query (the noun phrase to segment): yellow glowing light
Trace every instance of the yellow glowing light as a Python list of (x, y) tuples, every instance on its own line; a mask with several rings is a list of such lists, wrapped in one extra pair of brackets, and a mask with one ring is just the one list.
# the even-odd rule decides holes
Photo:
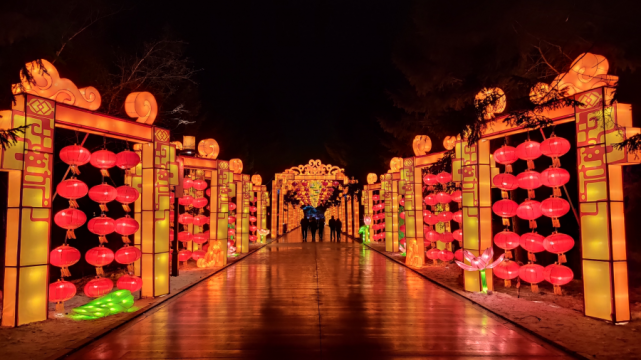
[(219, 146), (216, 140), (210, 138), (206, 139), (200, 141), (198, 145), (198, 151), (201, 157), (212, 159), (217, 159), (219, 152)]
[(501, 113), (505, 110), (506, 106), (506, 98), (504, 93), (502, 89), (498, 88), (483, 88), (475, 97), (475, 106), (479, 106), (487, 97), (492, 97), (495, 101), (491, 104), (487, 104), (484, 110), (484, 119), (487, 120), (494, 118), (494, 114)]
[(429, 136), (425, 135), (418, 135), (414, 138), (413, 143), (413, 150), (415, 155), (417, 156), (421, 156), (425, 155), (431, 151), (432, 146), (432, 142)]
[(233, 173), (238, 174), (242, 173), (243, 167), (243, 163), (241, 159), (235, 158), (236, 159), (231, 159), (229, 162), (229, 167), (230, 169)]
[(374, 184), (376, 183), (378, 178), (377, 174), (373, 173), (369, 173), (367, 176), (367, 180), (368, 184)]
[(252, 184), (256, 186), (260, 186), (262, 183), (262, 179), (261, 175), (257, 174), (253, 175), (252, 174), (251, 180)]
[(193, 136), (183, 136), (183, 148), (187, 150), (195, 150), (195, 137)]
[(443, 141), (443, 145), (446, 150), (452, 150), (456, 144), (457, 139), (453, 136), (447, 136)]

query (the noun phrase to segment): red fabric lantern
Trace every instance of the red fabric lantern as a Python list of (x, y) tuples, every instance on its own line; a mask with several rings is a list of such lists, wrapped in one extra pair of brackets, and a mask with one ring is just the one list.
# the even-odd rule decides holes
[(453, 215), (451, 212), (447, 211), (441, 211), (437, 216), (439, 222), (443, 222), (443, 223), (451, 221), (453, 217)]
[(461, 249), (459, 249), (454, 252), (454, 258), (458, 261), (463, 262), (463, 250)]
[(117, 281), (116, 285), (118, 289), (123, 290), (128, 290), (132, 293), (139, 291), (142, 287), (143, 283), (141, 278), (137, 276), (133, 275), (127, 275), (127, 274), (120, 277)]
[(199, 191), (203, 191), (203, 190), (207, 189), (208, 186), (206, 181), (199, 179), (193, 181), (193, 188), (194, 188)]
[(255, 242), (257, 240), (257, 236), (253, 235), (250, 235), (249, 238), (250, 241)]
[(538, 286), (537, 284), (544, 280), (543, 274), (544, 270), (543, 266), (536, 264), (526, 264), (528, 265), (521, 266), (519, 270), (519, 275), (520, 279), (531, 284), (533, 292), (538, 293)]
[(458, 229), (452, 232), (452, 234), (454, 239), (458, 241), (462, 241), (463, 239), (463, 233), (462, 229)]
[(208, 216), (202, 215), (197, 215), (193, 217), (193, 224), (197, 226), (202, 226), (209, 223), (210, 218)]
[(178, 255), (178, 260), (181, 261), (186, 261), (190, 259), (192, 255), (192, 252), (188, 250), (181, 250)]
[(438, 183), (442, 184), (446, 184), (452, 181), (452, 176), (450, 173), (444, 172), (442, 172), (437, 175), (437, 179)]
[(562, 295), (562, 292), (560, 286), (567, 284), (573, 280), (574, 275), (571, 269), (565, 266), (556, 264), (552, 264), (545, 267), (544, 272), (544, 279), (548, 282), (554, 285), (554, 290), (556, 295)]
[(204, 250), (197, 250), (192, 252), (192, 259), (196, 260), (196, 261), (200, 259), (205, 257), (206, 253)]
[(528, 190), (528, 197), (531, 199), (535, 197), (533, 190), (539, 188), (542, 184), (540, 180), (540, 175), (537, 171), (527, 170), (517, 175), (517, 181), (520, 188)]
[(206, 195), (210, 197), (211, 197), (211, 188), (207, 188), (205, 192)]
[(209, 240), (209, 236), (208, 232), (206, 233), (202, 233), (194, 234), (193, 233), (191, 242), (192, 241), (197, 244), (201, 244), (204, 243)]
[(426, 234), (425, 232), (425, 239), (431, 241), (429, 242), (434, 242), (442, 240), (441, 239), (441, 234), (433, 230), (429, 230)]
[(113, 262), (115, 256), (112, 250), (103, 246), (99, 246), (91, 249), (86, 252), (85, 256), (85, 260), (90, 264), (96, 267), (96, 271), (98, 276), (104, 276), (104, 270), (101, 268)]
[(76, 175), (80, 174), (78, 167), (79, 166), (87, 164), (91, 159), (91, 153), (85, 148), (79, 145), (71, 145), (63, 148), (60, 152), (60, 157), (62, 161), (69, 165), (70, 165), (72, 173)]
[(564, 253), (570, 250), (574, 247), (574, 240), (571, 236), (561, 233), (555, 232), (544, 239), (543, 244), (546, 251), (559, 255), (559, 263), (563, 263), (567, 262)]
[(116, 155), (116, 160), (115, 165), (120, 168), (124, 170), (128, 170), (137, 166), (140, 162), (140, 158), (137, 153), (130, 151), (126, 150), (121, 152)]
[(257, 218), (254, 216), (250, 216), (249, 219), (250, 223), (251, 221), (252, 223), (257, 221)]
[(569, 141), (563, 138), (552, 135), (551, 137), (545, 140), (541, 143), (540, 150), (543, 155), (553, 158), (553, 166), (558, 167), (560, 166), (560, 162), (558, 158), (566, 153), (570, 150), (571, 146)]
[(561, 196), (561, 192), (559, 188), (569, 182), (570, 176), (569, 172), (567, 170), (560, 168), (548, 168), (541, 173), (540, 180), (542, 184), (548, 187), (552, 187), (554, 191), (554, 196), (559, 197)]
[(201, 197), (193, 199), (192, 206), (196, 208), (202, 208), (206, 206), (208, 202), (208, 200), (204, 197)]
[(76, 239), (75, 235), (74, 230), (83, 225), (86, 221), (86, 215), (81, 211), (77, 209), (72, 208), (68, 208), (60, 211), (54, 216), (54, 222), (60, 227), (67, 230), (66, 239)]
[(257, 226), (251, 225), (253, 226), (249, 226), (249, 230), (253, 232), (257, 230)]
[(517, 156), (523, 160), (527, 160), (528, 165), (528, 169), (535, 169), (534, 165), (533, 160), (538, 158), (541, 156), (540, 143), (535, 141), (529, 140), (517, 146)]
[(236, 204), (231, 202), (229, 204), (228, 202), (228, 207), (229, 211), (234, 211), (236, 208)]
[(106, 235), (110, 234), (110, 233), (114, 232), (115, 228), (115, 221), (111, 218), (101, 215), (103, 216), (93, 218), (89, 221), (87, 226), (89, 231), (99, 236), (100, 244), (107, 242)]
[(427, 249), (426, 256), (429, 258), (427, 259), (433, 260), (436, 264), (436, 261), (439, 257), (439, 252), (441, 251), (436, 248), (432, 248), (428, 250)]
[(429, 224), (430, 225), (434, 225), (438, 223), (439, 221), (438, 216), (430, 213), (423, 218), (425, 223)]
[(462, 223), (463, 219), (463, 214), (461, 210), (458, 211), (453, 213), (452, 216), (452, 220), (453, 220), (458, 223)]
[(249, 211), (253, 213), (257, 211), (257, 207), (256, 206), (252, 206), (248, 209), (251, 210)]
[(436, 194), (436, 199), (439, 204), (446, 204), (450, 202), (451, 202), (451, 197), (448, 193), (444, 192), (440, 192)]
[(548, 217), (552, 218), (553, 226), (558, 228), (560, 225), (558, 218), (568, 213), (570, 209), (570, 205), (565, 199), (552, 197), (541, 202), (541, 210), (542, 214)]
[(228, 229), (228, 235), (230, 236), (234, 236), (236, 233), (235, 229)]
[(178, 220), (179, 223), (185, 225), (189, 224), (193, 224), (194, 218), (191, 214), (185, 213), (181, 214), (180, 213)]
[(134, 219), (128, 216), (124, 217), (120, 218), (115, 221), (115, 232), (121, 235), (126, 238), (126, 242), (124, 238), (123, 239), (124, 242), (127, 243), (129, 242), (127, 236), (135, 234), (139, 228), (139, 223)]
[(492, 209), (495, 214), (503, 218), (503, 225), (509, 226), (509, 218), (514, 217), (518, 208), (518, 204), (512, 200), (508, 199), (504, 199), (498, 201), (493, 204)]
[(192, 241), (193, 236), (192, 235), (189, 231), (182, 231), (178, 233), (178, 239), (179, 241), (184, 242)]
[(49, 262), (53, 265), (61, 268), (61, 277), (67, 277), (72, 276), (67, 268), (75, 264), (79, 261), (81, 257), (81, 253), (77, 249), (66, 244), (65, 244), (54, 249), (50, 252), (50, 258)]
[(404, 197), (400, 197), (402, 198), (399, 198), (399, 205), (403, 206), (405, 205), (405, 201)]
[(454, 241), (454, 238), (452, 233), (447, 231), (445, 231), (439, 235), (441, 235), (441, 237), (440, 241), (446, 243), (450, 243)]
[(76, 200), (85, 196), (88, 192), (88, 188), (86, 184), (78, 179), (73, 178), (71, 179), (65, 180), (59, 183), (56, 189), (58, 194), (64, 198), (70, 200), (70, 207), (75, 208), (79, 207)]
[(451, 200), (458, 203), (461, 203), (462, 199), (462, 193), (460, 190), (456, 190), (452, 192), (451, 196)]
[(536, 228), (536, 219), (542, 215), (541, 209), (541, 205), (538, 201), (532, 200), (526, 200), (518, 206), (516, 215), (520, 218), (524, 220), (529, 220), (531, 230), (532, 229)]
[(180, 197), (178, 201), (180, 205), (184, 206), (188, 206), (192, 204), (194, 200), (194, 199), (192, 196), (188, 195), (182, 195), (184, 196)]
[(505, 145), (500, 148), (494, 152), (494, 158), (497, 163), (501, 164), (506, 166), (506, 172), (511, 174), (512, 170), (512, 164), (518, 160), (518, 157), (515, 148), (510, 146)]
[(503, 199), (507, 199), (509, 197), (507, 191), (511, 191), (518, 188), (518, 182), (516, 177), (510, 173), (502, 173), (495, 175), (492, 181), (494, 186), (502, 190), (501, 194)]
[(56, 302), (56, 312), (60, 313), (64, 313), (64, 307), (63, 302), (69, 300), (75, 296), (76, 292), (76, 286), (72, 283), (67, 281), (61, 280), (56, 281), (56, 282), (49, 284), (49, 302)]
[(500, 248), (507, 251), (506, 252), (505, 258), (509, 259), (513, 258), (510, 250), (517, 248), (519, 246), (519, 242), (520, 238), (519, 235), (511, 231), (505, 230), (498, 233), (494, 236), (494, 243)]
[(426, 185), (433, 186), (439, 184), (437, 175), (432, 174), (428, 174), (423, 177), (423, 181)]
[(535, 253), (541, 252), (545, 249), (543, 245), (544, 237), (536, 232), (529, 232), (521, 235), (519, 242), (520, 246), (525, 249), (528, 253), (528, 260), (534, 262), (536, 261)]
[(235, 223), (236, 219), (236, 218), (232, 216), (228, 216), (228, 223), (231, 224)]
[(379, 195), (373, 195), (372, 198), (373, 201), (379, 201), (380, 198)]
[(405, 219), (405, 213), (404, 211), (399, 213), (399, 217), (402, 219)]
[(434, 206), (438, 204), (438, 199), (437, 201), (436, 195), (432, 194), (428, 194), (424, 199), (425, 204), (427, 205)]
[(116, 201), (122, 204), (123, 208), (126, 212), (131, 212), (129, 205), (134, 202), (139, 198), (139, 192), (135, 188), (125, 185), (116, 188)]
[(124, 265), (131, 264), (140, 259), (142, 255), (141, 251), (137, 248), (132, 246), (125, 246), (116, 251), (114, 258), (116, 262)]
[(91, 280), (85, 285), (84, 290), (85, 295), (89, 297), (96, 298), (103, 296), (109, 293), (113, 288), (113, 283), (110, 279), (106, 278), (97, 278), (92, 280)]
[(90, 161), (91, 165), (101, 170), (101, 175), (109, 177), (108, 169), (112, 168), (116, 163), (117, 159), (115, 154), (113, 152), (106, 150), (98, 150), (91, 155), (91, 159)]
[(193, 187), (193, 180), (189, 178), (185, 178), (183, 181), (183, 188), (185, 189), (189, 189)]
[(511, 287), (511, 279), (514, 279), (518, 277), (520, 268), (519, 264), (513, 261), (505, 260), (498, 265), (493, 269), (493, 273), (499, 278), (504, 280), (505, 287)]
[(117, 191), (113, 186), (106, 184), (101, 184), (93, 187), (89, 190), (88, 194), (90, 199), (100, 204), (101, 211), (108, 211), (106, 204), (116, 199), (117, 195)]
[(454, 259), (454, 255), (451, 251), (444, 249), (445, 250), (440, 250), (438, 254), (438, 258), (442, 261), (447, 262), (451, 261)]

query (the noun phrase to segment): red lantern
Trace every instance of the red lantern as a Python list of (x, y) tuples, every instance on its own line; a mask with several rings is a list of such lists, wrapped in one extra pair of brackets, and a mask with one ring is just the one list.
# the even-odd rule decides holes
[(574, 240), (571, 236), (556, 232), (546, 237), (543, 243), (545, 250), (552, 253), (559, 255), (559, 263), (563, 263), (567, 262), (566, 258), (564, 253), (570, 250), (574, 247)]
[(439, 204), (446, 204), (450, 202), (451, 202), (451, 197), (448, 193), (444, 192), (440, 192), (436, 194), (436, 199)]
[(203, 190), (207, 189), (208, 186), (206, 181), (199, 179), (193, 181), (193, 188), (194, 188), (199, 191), (203, 191)]
[(257, 236), (253, 235), (250, 235), (249, 238), (250, 241), (255, 242), (257, 240)]
[(531, 199), (535, 197), (533, 190), (538, 188), (542, 185), (540, 179), (540, 175), (537, 171), (527, 170), (517, 175), (517, 181), (520, 188), (528, 190), (528, 197)]
[(189, 224), (193, 224), (194, 218), (191, 214), (185, 213), (181, 214), (180, 213), (178, 220), (179, 223), (185, 225)]
[(506, 287), (511, 287), (511, 279), (514, 279), (518, 277), (520, 268), (519, 264), (513, 261), (505, 260), (498, 265), (493, 269), (493, 273), (499, 278), (504, 279), (504, 283)]
[(236, 204), (231, 202), (229, 203), (228, 204), (229, 211), (234, 211), (236, 208)]
[(425, 204), (427, 205), (434, 206), (438, 204), (438, 199), (437, 201), (436, 195), (432, 194), (428, 194), (424, 199)]
[(516, 148), (509, 146), (505, 145), (495, 151), (494, 156), (495, 161), (498, 163), (506, 166), (506, 172), (511, 174), (512, 168), (511, 164), (512, 164), (518, 160), (518, 157), (516, 153)]
[(84, 290), (85, 295), (89, 297), (96, 298), (103, 296), (109, 293), (113, 288), (113, 283), (110, 279), (106, 278), (97, 278), (92, 280), (91, 280), (85, 285)]
[(454, 239), (458, 241), (462, 241), (463, 239), (463, 233), (462, 229), (458, 229), (452, 232), (452, 234)]
[(494, 236), (494, 243), (500, 248), (506, 251), (506, 258), (511, 260), (512, 255), (510, 250), (517, 248), (519, 245), (519, 239), (520, 239), (519, 235), (511, 231), (505, 230), (498, 233)]
[(532, 200), (526, 200), (518, 206), (516, 215), (520, 218), (524, 220), (529, 220), (530, 228), (532, 229), (536, 228), (536, 219), (542, 215), (541, 209), (541, 205), (538, 201)]
[(116, 201), (121, 203), (125, 212), (130, 212), (129, 204), (135, 202), (139, 197), (139, 192), (135, 188), (125, 185), (116, 188)]
[(528, 169), (535, 169), (534, 165), (533, 160), (538, 158), (541, 156), (540, 143), (535, 141), (529, 140), (517, 146), (517, 156), (523, 160), (527, 160), (528, 165)]
[(565, 266), (556, 264), (552, 264), (545, 267), (544, 272), (544, 279), (548, 282), (554, 285), (554, 290), (556, 295), (562, 295), (562, 292), (560, 286), (567, 284), (573, 280), (574, 275), (571, 269)]
[(205, 233), (203, 233), (193, 234), (192, 238), (191, 242), (192, 241), (197, 244), (201, 244), (204, 243), (209, 240), (209, 233), (207, 232)]
[(182, 195), (184, 196), (180, 197), (178, 201), (180, 205), (184, 206), (188, 206), (192, 204), (194, 200), (194, 199), (192, 196), (188, 195)]
[(492, 209), (495, 214), (503, 218), (503, 225), (509, 226), (509, 218), (514, 217), (518, 208), (518, 204), (512, 200), (507, 199), (503, 199), (498, 201), (493, 204)]
[(429, 242), (434, 242), (442, 240), (441, 239), (441, 234), (433, 230), (429, 230), (426, 234), (425, 232), (425, 239), (431, 241)]
[(192, 255), (192, 252), (188, 250), (181, 250), (178, 255), (178, 260), (181, 261), (186, 261), (190, 259)]
[(236, 234), (235, 229), (228, 229), (228, 235), (230, 236), (234, 236)]
[(128, 290), (132, 293), (139, 291), (142, 287), (142, 280), (140, 277), (133, 275), (127, 275), (127, 274), (120, 277), (117, 281), (116, 285), (118, 289), (123, 290)]
[(91, 165), (101, 170), (101, 175), (109, 177), (108, 169), (112, 168), (116, 163), (117, 159), (115, 154), (113, 152), (106, 150), (98, 150), (91, 155), (91, 159), (90, 161)]
[(182, 242), (186, 242), (191, 241), (193, 237), (191, 233), (188, 231), (182, 231), (178, 233), (178, 240)]
[(458, 211), (453, 213), (452, 216), (452, 220), (453, 220), (458, 223), (462, 223), (463, 219), (463, 214), (461, 210)]
[(442, 184), (446, 184), (452, 181), (452, 176), (450, 173), (444, 172), (442, 172), (437, 175), (437, 179), (438, 183)]
[(139, 227), (139, 223), (134, 219), (128, 216), (120, 218), (115, 221), (115, 232), (119, 234), (123, 237), (123, 242), (129, 243), (128, 236), (134, 234), (138, 231)]
[(206, 206), (208, 202), (208, 200), (204, 197), (201, 197), (193, 199), (192, 206), (196, 208), (202, 208)]
[(228, 223), (231, 224), (235, 223), (236, 219), (236, 218), (232, 216), (228, 216)]
[(75, 208), (79, 207), (76, 200), (85, 196), (88, 192), (88, 188), (86, 184), (78, 179), (73, 178), (71, 179), (65, 180), (59, 183), (56, 189), (58, 194), (59, 194), (64, 198), (70, 200), (70, 207)]
[(518, 183), (516, 177), (510, 173), (502, 173), (495, 175), (492, 181), (494, 186), (502, 190), (501, 194), (503, 199), (507, 199), (508, 195), (507, 191), (511, 191), (518, 188)]
[(423, 177), (423, 181), (425, 184), (431, 186), (429, 187), (439, 184), (437, 175), (432, 174), (428, 174)]
[(520, 279), (531, 284), (533, 292), (538, 293), (538, 286), (537, 284), (544, 280), (543, 274), (544, 270), (543, 266), (536, 264), (526, 264), (528, 265), (521, 266), (519, 270), (519, 275)]
[(70, 166), (72, 173), (76, 175), (80, 174), (78, 167), (79, 166), (86, 164), (91, 160), (91, 153), (85, 148), (79, 145), (71, 145), (63, 148), (60, 152), (60, 156), (61, 160)]
[(399, 213), (399, 217), (402, 219), (405, 219), (405, 213), (404, 211)]
[(534, 262), (537, 260), (534, 254), (542, 251), (545, 249), (543, 245), (544, 237), (536, 232), (525, 233), (525, 234), (521, 235), (519, 242), (520, 246), (524, 248), (528, 253), (528, 260)]
[(140, 259), (142, 255), (141, 251), (137, 248), (132, 246), (127, 246), (127, 245), (117, 250), (114, 257), (116, 262), (120, 264), (126, 265), (131, 264)]
[(257, 230), (257, 226), (251, 225), (253, 226), (249, 226), (249, 230), (253, 232)]
[(560, 162), (559, 157), (565, 154), (570, 150), (571, 146), (569, 141), (563, 138), (552, 135), (551, 137), (545, 140), (541, 143), (540, 150), (543, 155), (553, 158), (553, 166), (558, 167), (560, 166)]
[(372, 198), (373, 201), (379, 201), (380, 198), (379, 195), (373, 195)]
[(405, 205), (405, 201), (404, 197), (401, 197), (399, 200), (399, 204), (400, 206), (404, 206)]
[(451, 212), (447, 211), (441, 211), (437, 216), (439, 222), (443, 222), (443, 223), (451, 221), (453, 219), (453, 215)]
[(197, 226), (202, 226), (209, 223), (209, 217), (204, 215), (197, 215), (193, 217), (193, 224)]
[(113, 186), (106, 184), (101, 184), (93, 187), (89, 190), (88, 194), (90, 199), (100, 204), (100, 209), (105, 212), (108, 211), (106, 204), (116, 199), (117, 195), (117, 191)]
[(441, 235), (441, 237), (440, 241), (446, 243), (450, 243), (454, 241), (454, 238), (452, 233), (447, 231), (445, 231), (439, 235)]
[(137, 166), (140, 162), (140, 158), (137, 153), (130, 151), (126, 150), (121, 152), (116, 155), (116, 160), (115, 165), (120, 168), (124, 170), (128, 170)]
[(203, 250), (197, 250), (192, 252), (192, 259), (196, 260), (196, 261), (200, 259), (205, 257), (206, 256), (206, 252)]
[[(548, 168), (541, 173), (540, 180), (542, 184), (548, 187), (557, 188), (566, 184), (570, 180), (570, 175), (568, 171), (564, 169), (560, 168)], [(559, 194), (554, 196), (561, 196), (561, 195), (559, 190)]]
[(441, 261), (448, 262), (453, 260), (454, 258), (454, 254), (450, 251), (445, 249), (439, 251), (438, 257)]
[(210, 197), (211, 197), (211, 189), (209, 188), (207, 188), (205, 192), (206, 195)]
[(430, 225), (434, 225), (438, 223), (439, 221), (438, 216), (430, 213), (423, 218), (425, 223), (429, 224)]
[(183, 181), (183, 188), (185, 189), (189, 189), (193, 187), (193, 180), (189, 178), (185, 178)]
[(85, 260), (90, 264), (96, 267), (96, 271), (98, 276), (104, 276), (104, 272), (103, 267), (113, 262), (115, 256), (112, 250), (103, 246), (99, 246), (91, 249), (86, 252), (85, 256)]
[(441, 251), (436, 248), (430, 248), (432, 249), (427, 250), (426, 255), (429, 258), (427, 259), (433, 260), (434, 264), (435, 262), (436, 264), (439, 257), (439, 252)]
[(54, 222), (60, 227), (67, 230), (66, 239), (76, 239), (75, 235), (73, 230), (74, 230), (83, 225), (86, 221), (86, 215), (81, 211), (77, 209), (72, 208), (68, 208), (60, 211), (54, 216)]
[(459, 249), (454, 252), (454, 258), (458, 261), (463, 262), (463, 250), (461, 249)]
[(77, 249), (65, 244), (54, 249), (50, 253), (50, 263), (55, 266), (61, 268), (61, 277), (67, 277), (72, 276), (67, 268), (75, 264), (79, 261), (81, 257), (81, 253)]
[(256, 206), (252, 206), (248, 209), (251, 210), (249, 211), (253, 213), (257, 211), (257, 207)]
[(462, 199), (462, 193), (460, 190), (456, 190), (452, 192), (451, 196), (451, 200), (458, 203), (461, 203)]
[(75, 296), (76, 292), (76, 286), (72, 283), (67, 281), (61, 280), (56, 281), (56, 282), (49, 284), (49, 302), (56, 302), (56, 312), (60, 313), (64, 313), (64, 307), (63, 302), (69, 300)]
[(257, 221), (257, 218), (254, 216), (250, 216), (249, 219), (250, 223), (251, 221), (252, 223)]
[(566, 200), (559, 198), (552, 197), (544, 200), (541, 204), (541, 210), (542, 214), (548, 217), (552, 218), (553, 226), (558, 228), (560, 225), (558, 218), (568, 213), (570, 209), (570, 205)]
[(101, 215), (103, 216), (92, 218), (88, 223), (88, 230), (93, 233), (100, 236), (99, 237), (100, 244), (107, 242), (106, 235), (110, 234), (110, 233), (114, 232), (115, 228), (115, 221), (111, 218)]

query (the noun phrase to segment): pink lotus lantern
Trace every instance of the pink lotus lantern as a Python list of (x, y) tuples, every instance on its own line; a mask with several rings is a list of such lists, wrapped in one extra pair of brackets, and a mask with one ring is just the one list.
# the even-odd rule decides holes
[(503, 261), (505, 254), (501, 254), (498, 259), (491, 263), (493, 256), (493, 249), (490, 247), (485, 250), (481, 256), (476, 257), (470, 252), (464, 249), (463, 254), (464, 258), (470, 262), (470, 265), (465, 264), (462, 262), (456, 260), (456, 264), (464, 270), (469, 271), (480, 271), (482, 284), (483, 293), (487, 293), (488, 288), (487, 287), (486, 275), (485, 270), (487, 269), (491, 269), (499, 265)]

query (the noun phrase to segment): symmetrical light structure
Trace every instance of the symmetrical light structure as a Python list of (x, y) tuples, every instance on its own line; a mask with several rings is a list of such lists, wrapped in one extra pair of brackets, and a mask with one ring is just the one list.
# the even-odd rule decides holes
[[(385, 228), (385, 237), (386, 251), (395, 252), (399, 252), (398, 223), (398, 217), (399, 195), (403, 194), (406, 189), (398, 187), (401, 183), (401, 170), (403, 159), (399, 158), (393, 158), (391, 169), (385, 174), (381, 175), (381, 200), (384, 200)], [(400, 161), (401, 166), (395, 165)]]
[(257, 225), (258, 229), (268, 229), (267, 222), (267, 207), (270, 203), (269, 196), (266, 185), (262, 185), (262, 177), (259, 175), (251, 175), (252, 188), (252, 192), (250, 196), (256, 198), (257, 216)]
[[(175, 162), (175, 151), (169, 143), (170, 131), (153, 126), (157, 104), (150, 93), (133, 93), (127, 99), (126, 110), (136, 121), (117, 118), (90, 111), (100, 107), (101, 97), (94, 87), (79, 89), (69, 80), (62, 81), (53, 65), (43, 59), (42, 63), (34, 62), (28, 64), (36, 80), (32, 84), (25, 77), (21, 77), (22, 84), (12, 86), (15, 97), (11, 110), (1, 111), (0, 128), (7, 129), (31, 124), (25, 134), (18, 137), (16, 144), (0, 152), (0, 170), (9, 172), (6, 247), (2, 326), (16, 326), (47, 319), (48, 283), (48, 269), (51, 227), (51, 208), (54, 191), (53, 164), (59, 150), (54, 148), (55, 128), (65, 128), (128, 141), (135, 144), (142, 160), (131, 177), (132, 185), (142, 194), (134, 204), (134, 215), (141, 226), (134, 236), (134, 245), (142, 251), (142, 257), (135, 265), (135, 274), (143, 278), (142, 297), (162, 296), (169, 292), (169, 187), (177, 181), (177, 175), (171, 172), (170, 165)], [(45, 71), (40, 69), (41, 63)]]
[(235, 197), (237, 206), (236, 211), (236, 235), (235, 239), (236, 247), (238, 253), (245, 253), (249, 252), (249, 218), (250, 196), (252, 193), (252, 187), (251, 176), (247, 174), (242, 174), (243, 165), (241, 159), (231, 159), (229, 163), (233, 178), (233, 182), (230, 183), (230, 187), (229, 198)]

